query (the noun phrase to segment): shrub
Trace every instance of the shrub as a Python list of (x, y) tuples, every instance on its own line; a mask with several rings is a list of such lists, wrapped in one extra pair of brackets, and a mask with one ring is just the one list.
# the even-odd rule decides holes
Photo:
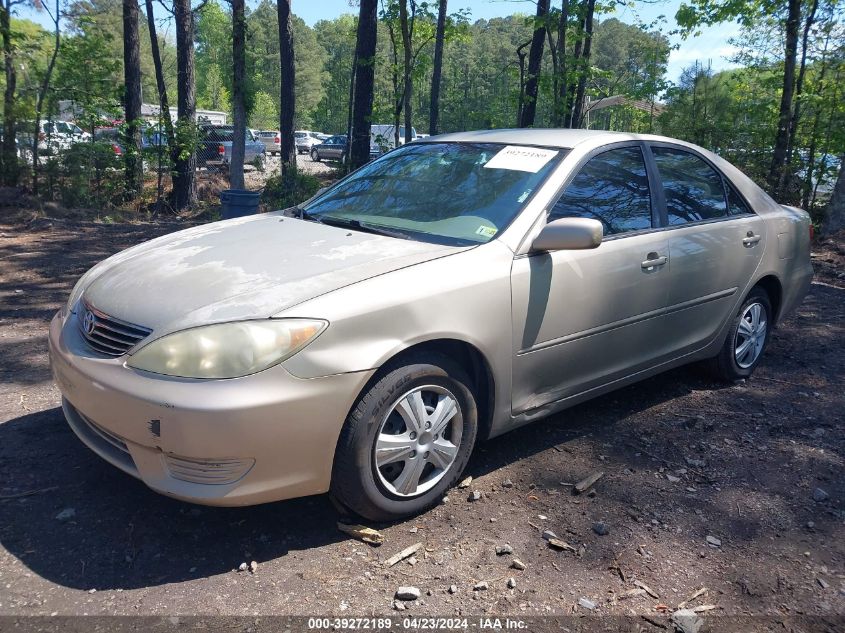
[(262, 193), (261, 201), (272, 210), (283, 209), (295, 206), (315, 195), (322, 185), (321, 181), (313, 175), (291, 170), (282, 175), (273, 176), (268, 179)]

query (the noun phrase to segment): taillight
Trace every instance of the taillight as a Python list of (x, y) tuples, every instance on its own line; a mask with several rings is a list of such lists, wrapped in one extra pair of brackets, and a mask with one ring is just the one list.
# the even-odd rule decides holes
[(112, 146), (113, 152), (114, 150), (115, 155), (119, 156), (122, 155), (122, 150), (120, 146), (116, 144), (113, 144)]
[(217, 150), (218, 154), (218, 155), (223, 156), (225, 155), (225, 148), (223, 145), (219, 145)]
[(814, 226), (811, 221), (811, 223), (809, 225), (809, 231), (810, 241), (812, 242), (814, 239)]
[(274, 143), (276, 144), (280, 144), (281, 140), (279, 136), (278, 136), (274, 138)]

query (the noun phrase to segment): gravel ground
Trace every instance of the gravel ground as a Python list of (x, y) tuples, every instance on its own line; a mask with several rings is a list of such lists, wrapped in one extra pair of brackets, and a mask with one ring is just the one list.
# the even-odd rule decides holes
[[(442, 505), (419, 517), (391, 525), (372, 525), (385, 536), (379, 548), (353, 539), (336, 529), (337, 514), (324, 496), (241, 509), (203, 508), (164, 498), (99, 459), (78, 441), (62, 420), (58, 392), (51, 382), (45, 340), (48, 321), (82, 271), (112, 252), (179, 227), (175, 225), (108, 225), (39, 220), (26, 227), (0, 228), (0, 615), (201, 615), (348, 615), (391, 614), (400, 605), (403, 615), (514, 615), (577, 614), (628, 615), (647, 631), (670, 627), (666, 618), (685, 601), (700, 609), (706, 630), (727, 630), (743, 616), (768, 616), (775, 630), (791, 630), (783, 620), (807, 615), (821, 618), (799, 630), (845, 630), (845, 470), (843, 317), (845, 313), (842, 239), (820, 244), (815, 257), (819, 274), (805, 303), (774, 332), (769, 350), (752, 381), (731, 386), (716, 385), (693, 367), (672, 371), (481, 445), (470, 463), (468, 487), (451, 491)], [(604, 473), (589, 492), (575, 496), (572, 484), (595, 472)], [(418, 542), (422, 545), (413, 557), (387, 568), (385, 559)], [(400, 585), (419, 588), (419, 599), (394, 603)], [(549, 529), (572, 548), (555, 551), (541, 535)]]

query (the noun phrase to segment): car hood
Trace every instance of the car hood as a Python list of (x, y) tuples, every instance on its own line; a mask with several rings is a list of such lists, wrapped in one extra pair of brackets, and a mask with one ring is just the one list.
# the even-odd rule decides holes
[(371, 277), (458, 252), (464, 249), (369, 234), (283, 216), (278, 212), (210, 224), (182, 231), (133, 247), (106, 260), (92, 270), (83, 295), (87, 303), (107, 314), (154, 330), (156, 337), (173, 331), (210, 323), (268, 317), (304, 301)]

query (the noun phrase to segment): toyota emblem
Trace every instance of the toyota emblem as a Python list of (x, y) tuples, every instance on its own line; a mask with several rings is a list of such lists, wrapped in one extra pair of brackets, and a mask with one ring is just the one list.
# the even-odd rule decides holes
[(83, 328), (86, 334), (91, 335), (94, 331), (96, 323), (96, 319), (94, 314), (91, 310), (87, 310), (84, 315), (83, 322)]

